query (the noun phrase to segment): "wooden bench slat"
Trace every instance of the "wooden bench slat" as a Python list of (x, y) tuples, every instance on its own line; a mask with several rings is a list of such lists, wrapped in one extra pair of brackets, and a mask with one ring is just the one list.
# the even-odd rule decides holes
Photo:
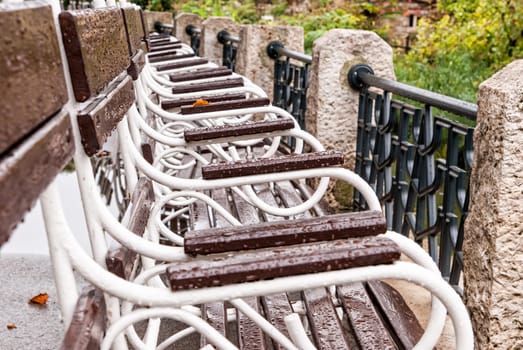
[(77, 116), (81, 137), (82, 144), (87, 155), (92, 156), (102, 149), (104, 143), (116, 127), (118, 123), (133, 104), (135, 99), (134, 88), (131, 78), (126, 73), (116, 79), (108, 86), (106, 90), (95, 99), (84, 109), (78, 112)]
[(343, 153), (334, 151), (319, 152), (300, 154), (294, 154), (280, 157), (238, 161), (239, 162), (226, 162), (207, 165), (202, 170), (202, 175), (204, 179), (214, 179), (272, 173), (334, 166), (338, 166), (343, 164)]
[(198, 97), (172, 99), (166, 100), (162, 100), (161, 105), (163, 109), (169, 109), (179, 107), (185, 105), (190, 105), (195, 104), (196, 100), (201, 99), (205, 100), (209, 102), (214, 102), (232, 100), (236, 100), (245, 99), (246, 95), (243, 93), (237, 93), (233, 94), (227, 94), (202, 96)]
[(102, 292), (89, 285), (83, 289), (77, 301), (70, 326), (67, 330), (60, 348), (62, 350), (90, 350), (99, 349), (102, 338), (105, 331), (105, 304)]
[(65, 50), (69, 66), (76, 100), (82, 102), (102, 91), (111, 81), (129, 66), (130, 60), (129, 50), (124, 27), (122, 15), (119, 8), (112, 7), (100, 8), (95, 11), (90, 10), (64, 11), (59, 14), (59, 18)]
[(219, 227), (198, 232), (188, 232), (185, 238), (184, 249), (187, 254), (195, 255), (200, 254), (209, 254), (260, 248), (284, 246), (289, 245), (374, 235), (386, 232), (386, 222), (381, 212), (372, 212), (366, 211), (362, 212), (347, 213), (303, 219), (298, 222), (291, 220), (276, 222), (266, 222), (245, 226)]
[(302, 296), (307, 310), (307, 315), (315, 343), (316, 347), (320, 350), (337, 350), (350, 348), (344, 335), (344, 330), (335, 309), (330, 296), (325, 288), (318, 288), (314, 289), (309, 289), (302, 292)]
[(141, 44), (145, 38), (145, 34), (141, 22), (139, 10), (133, 7), (122, 7), (121, 9), (124, 23), (129, 50), (129, 55), (132, 56), (136, 54), (141, 47)]
[[(273, 295), (265, 296), (260, 298), (265, 315), (268, 321), (287, 337), (289, 337), (288, 331), (285, 323), (284, 318), (288, 315), (294, 312), (293, 311), (286, 294), (282, 293)], [(285, 348), (273, 340), (273, 346), (275, 350), (282, 350)]]
[(170, 81), (175, 82), (183, 82), (200, 79), (204, 79), (216, 77), (220, 77), (232, 75), (232, 70), (226, 67), (222, 66), (223, 67), (217, 67), (205, 68), (187, 72), (184, 73), (172, 74), (169, 77)]
[[(259, 350), (263, 350), (267, 349), (263, 331), (259, 328), (257, 324), (243, 314), (239, 310), (238, 309), (236, 313), (238, 332), (238, 341), (239, 349)], [(241, 298), (245, 302), (250, 306), (256, 311), (260, 314), (261, 308), (258, 298), (254, 297)]]
[(380, 306), (383, 318), (387, 320), (388, 325), (394, 330), (394, 333), (405, 349), (412, 349), (424, 333), (423, 329), (415, 315), (398, 291), (386, 283), (379, 281), (367, 281), (368, 289), (372, 294), (376, 301), (375, 303)]
[(34, 128), (59, 111), (67, 101), (67, 93), (59, 47), (51, 7), (41, 2), (32, 2), (10, 3), (0, 3), (0, 31), (4, 40), (0, 41), (0, 50), (2, 58), (0, 62), (0, 105), (2, 106), (0, 136), (0, 156), (16, 143), (32, 132)]
[[(281, 332), (288, 337), (288, 332), (283, 318), (293, 312), (291, 306), (285, 293), (280, 293), (272, 295), (260, 297), (260, 302), (266, 319)], [(236, 213), (239, 220), (245, 224), (255, 224), (259, 222), (260, 218), (257, 208), (256, 208), (247, 202), (236, 193), (232, 191), (231, 195)], [(280, 344), (271, 339), (274, 350), (283, 350)], [(240, 148), (239, 152), (243, 157), (245, 152), (244, 153)]]
[[(151, 180), (145, 177), (141, 177), (138, 181), (131, 199), (130, 218), (127, 226), (129, 230), (137, 235), (142, 236), (145, 230), (150, 214), (154, 199), (154, 194)], [(137, 253), (124, 247), (108, 252), (106, 259), (106, 263), (108, 270), (121, 277), (129, 280), (136, 257)]]
[(182, 106), (180, 112), (182, 115), (193, 114), (207, 113), (211, 112), (220, 111), (230, 110), (244, 108), (249, 108), (267, 106), (270, 104), (270, 100), (267, 98), (250, 98), (250, 99), (227, 101), (224, 101), (195, 106)]
[[(224, 307), (224, 303), (220, 302), (213, 303), (209, 303), (202, 305), (202, 318), (212, 327), (225, 337), (227, 336), (227, 326), (226, 311)], [(209, 344), (204, 336), (202, 336), (200, 345), (203, 347)]]
[(263, 251), (259, 250), (236, 254), (232, 256), (210, 256), (209, 259), (172, 264), (167, 270), (172, 289), (177, 290), (215, 286), (280, 277), (334, 270), (370, 265), (391, 263), (398, 259), (400, 255), (399, 248), (390, 240), (380, 237), (358, 238), (285, 247), (280, 247)]
[[(279, 119), (277, 120), (273, 120), (250, 122), (213, 127), (209, 127), (190, 129), (184, 130), (184, 139), (188, 142), (193, 142), (223, 138), (228, 137), (236, 137), (246, 135), (252, 135), (292, 129), (294, 126), (294, 122), (289, 119)], [(216, 163), (220, 165), (224, 163)]]
[(195, 59), (185, 60), (171, 63), (163, 65), (156, 67), (157, 71), (165, 71), (169, 70), (182, 68), (194, 66), (201, 65), (208, 63), (208, 60), (203, 58), (197, 58)]
[(171, 44), (173, 43), (167, 43), (169, 44), (157, 45), (153, 46), (149, 51), (150, 52), (155, 52), (172, 49), (178, 49), (182, 48), (182, 44), (181, 43), (177, 43)]
[(0, 184), (0, 202), (9, 205), (2, 205), (0, 212), (0, 245), (6, 241), (12, 231), (21, 220), (27, 211), (33, 206), (41, 192), (51, 183), (62, 169), (68, 164), (74, 153), (73, 133), (69, 115), (62, 111), (39, 128), (22, 143), (5, 155), (0, 157)]
[(392, 350), (396, 349), (394, 342), (381, 320), (371, 301), (363, 284), (361, 283), (354, 283), (349, 285), (337, 287), (337, 294), (341, 302), (343, 308), (353, 329), (359, 344), (362, 349), (377, 349)]
[(153, 53), (147, 54), (149, 62), (151, 63), (155, 63), (172, 60), (177, 60), (194, 57), (195, 55), (191, 53), (181, 54), (176, 50), (169, 50), (165, 51), (161, 51)]
[(137, 80), (145, 65), (145, 54), (143, 50), (139, 49), (136, 54), (131, 57), (131, 62), (128, 68), (127, 69), (128, 74), (132, 77), (133, 80)]
[(240, 87), (244, 86), (244, 82), (242, 78), (229, 78), (231, 79), (226, 79), (207, 82), (189, 84), (176, 86), (172, 88), (172, 93), (175, 94), (187, 93), (203, 91), (216, 90), (229, 88)]

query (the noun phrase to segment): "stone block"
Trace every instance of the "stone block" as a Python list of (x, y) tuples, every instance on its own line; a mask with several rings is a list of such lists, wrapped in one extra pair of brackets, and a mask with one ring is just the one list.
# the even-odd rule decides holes
[[(223, 51), (223, 45), (217, 40), (217, 35), (220, 31), (225, 30), (232, 36), (238, 37), (240, 33), (240, 26), (232, 19), (228, 17), (210, 17), (202, 22), (202, 29), (200, 47), (200, 56), (208, 58), (210, 62), (214, 63), (220, 66), (222, 65)], [(240, 42), (238, 45), (242, 45)]]
[(274, 62), (267, 54), (266, 50), (268, 44), (272, 41), (281, 41), (287, 49), (303, 53), (304, 47), (303, 40), (303, 28), (295, 26), (246, 25), (241, 27), (240, 36), (241, 43), (238, 50), (236, 71), (260, 86), (272, 99), (273, 93), (274, 67)]
[(464, 297), (472, 319), (477, 349), (518, 349), (523, 348), (523, 261), (523, 153), (521, 146), (523, 138), (523, 60), (516, 60), (484, 82), (479, 86), (477, 124), (474, 135), (474, 158), (471, 178), (469, 215), (466, 220), (463, 249), (464, 265)]
[(144, 11), (145, 27), (148, 32), (155, 32), (154, 23), (158, 21), (162, 23), (163, 24), (174, 25), (173, 16), (174, 15), (170, 12), (148, 11)]
[(185, 29), (188, 25), (192, 25), (196, 27), (201, 29), (202, 25), (202, 20), (200, 16), (196, 14), (188, 13), (179, 13), (175, 18), (175, 29), (174, 34), (177, 39), (187, 44), (190, 44), (191, 39), (189, 35), (186, 33)]
[(366, 63), (370, 65), (377, 76), (395, 80), (392, 56), (392, 48), (374, 32), (358, 30), (334, 29), (324, 34), (314, 42), (309, 86), (307, 97), (306, 130), (316, 136), (327, 149), (343, 151), (345, 158), (345, 167), (353, 170), (355, 163), (355, 157), (359, 92), (351, 88), (348, 83), (347, 74), (351, 66), (358, 63)]
[(0, 154), (4, 153), (11, 146), (33, 130), (34, 126), (39, 124), (58, 111), (67, 100), (67, 95), (62, 64), (51, 7), (43, 2), (37, 1), (18, 3), (0, 3), (0, 31), (2, 35), (0, 39), (0, 104), (2, 108), (0, 135)]

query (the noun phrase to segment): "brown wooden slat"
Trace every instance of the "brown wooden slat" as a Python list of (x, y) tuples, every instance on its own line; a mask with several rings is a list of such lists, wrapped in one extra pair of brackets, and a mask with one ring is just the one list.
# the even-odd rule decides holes
[(177, 43), (171, 44), (173, 43), (169, 43), (167, 44), (161, 45), (157, 45), (153, 46), (150, 50), (150, 52), (155, 52), (173, 49), (178, 49), (182, 48), (182, 44), (181, 43)]
[(158, 55), (154, 57), (150, 57), (149, 60), (150, 63), (156, 63), (160, 62), (167, 61), (179, 60), (194, 57), (196, 56), (192, 53), (179, 54), (177, 53), (161, 54), (164, 52), (157, 52)]
[(366, 211), (362, 212), (347, 213), (303, 219), (299, 221), (289, 220), (278, 222), (266, 222), (244, 226), (237, 226), (225, 228), (219, 227), (198, 232), (188, 232), (185, 238), (184, 247), (186, 253), (191, 255), (220, 253), (224, 252), (282, 246), (305, 243), (375, 235), (386, 232), (386, 222), (381, 212)]
[(182, 106), (180, 111), (181, 115), (206, 113), (218, 111), (230, 110), (244, 108), (249, 108), (267, 106), (270, 104), (270, 100), (267, 98), (252, 98), (248, 99), (229, 101), (225, 101), (195, 106)]
[(170, 35), (168, 34), (157, 34), (159, 35), (149, 36), (148, 42), (149, 41), (151, 47), (153, 47), (157, 45), (163, 45), (167, 43), (171, 43)]
[(25, 214), (34, 204), (40, 194), (54, 179), (72, 157), (74, 150), (73, 134), (69, 114), (61, 112), (43, 125), (22, 143), (0, 158), (0, 203), (4, 203), (0, 212), (0, 245), (6, 241), (12, 231)]
[(346, 315), (353, 329), (359, 344), (362, 349), (374, 349), (395, 350), (396, 348), (394, 341), (383, 324), (363, 284), (361, 283), (354, 283), (349, 285), (337, 287), (337, 294)]
[[(151, 180), (142, 176), (138, 181), (131, 200), (131, 209), (129, 222), (127, 226), (129, 230), (137, 235), (142, 236), (145, 230), (150, 214), (151, 209), (154, 201), (154, 194)], [(108, 252), (106, 259), (106, 263), (108, 270), (121, 277), (129, 280), (137, 255), (136, 252), (123, 247)]]
[(101, 150), (107, 138), (113, 131), (119, 122), (134, 103), (135, 97), (132, 80), (126, 73), (111, 83), (105, 91), (89, 104), (86, 108), (79, 112), (77, 116), (81, 137), (82, 144), (87, 155), (91, 156)]
[[(281, 332), (287, 337), (289, 337), (288, 331), (284, 321), (284, 317), (293, 313), (293, 311), (286, 294), (282, 293), (273, 295), (264, 296), (260, 298), (263, 308), (266, 319)], [(273, 341), (273, 346), (275, 350), (282, 350), (285, 348), (275, 341)]]
[[(227, 125), (209, 128), (209, 127), (184, 130), (184, 139), (188, 142), (192, 142), (230, 137), (236, 137), (244, 135), (248, 135), (261, 134), (270, 132), (288, 130), (294, 128), (294, 122), (289, 119), (280, 119), (276, 120), (269, 120), (265, 121), (249, 122), (231, 125)], [(220, 165), (224, 163), (216, 163)], [(207, 172), (208, 170), (203, 170)]]
[(0, 42), (0, 105), (2, 106), (0, 136), (0, 156), (16, 143), (21, 140), (37, 126), (59, 110), (67, 100), (67, 95), (62, 64), (51, 7), (40, 2), (5, 3), (0, 3), (0, 30), (3, 38)]
[(303, 291), (302, 296), (306, 306), (308, 319), (316, 346), (320, 350), (333, 350), (350, 349), (349, 344), (346, 339), (344, 334), (344, 330), (335, 309), (330, 296), (325, 288), (317, 288)]
[(84, 287), (77, 301), (70, 326), (67, 330), (60, 348), (62, 350), (92, 350), (99, 349), (101, 341), (105, 331), (105, 304), (102, 292), (91, 285)]
[(243, 93), (238, 93), (234, 94), (227, 94), (207, 96), (204, 95), (199, 97), (183, 98), (174, 99), (168, 100), (162, 100), (161, 105), (163, 109), (169, 109), (179, 107), (185, 105), (191, 105), (195, 103), (197, 99), (201, 99), (205, 100), (209, 102), (214, 102), (232, 100), (236, 100), (245, 99), (246, 95)]
[(244, 86), (243, 78), (232, 78), (230, 79), (218, 80), (214, 81), (198, 83), (194, 83), (185, 85), (176, 86), (172, 88), (172, 93), (177, 94), (195, 92), (204, 91), (224, 89), (229, 88), (240, 87)]
[(131, 56), (135, 55), (140, 48), (143, 41), (145, 37), (141, 21), (140, 16), (139, 10), (133, 7), (121, 7), (126, 34), (129, 50), (129, 55)]
[(115, 7), (109, 7), (92, 10), (64, 11), (59, 14), (61, 30), (73, 85), (74, 94), (77, 101), (84, 101), (100, 92), (117, 76), (130, 65), (130, 56), (121, 11)]
[(201, 65), (208, 63), (208, 60), (203, 58), (196, 58), (194, 59), (186, 60), (174, 62), (156, 67), (157, 71), (165, 71), (175, 69)]
[(226, 67), (213, 67), (209, 68), (200, 69), (183, 73), (171, 74), (169, 77), (171, 82), (182, 82), (200, 79), (205, 79), (210, 78), (227, 76), (232, 75), (232, 71)]
[(300, 154), (294, 154), (287, 156), (272, 158), (267, 158), (251, 160), (246, 160), (235, 162), (227, 162), (212, 164), (205, 166), (202, 170), (202, 175), (204, 179), (220, 179), (224, 178), (281, 172), (318, 168), (334, 166), (338, 166), (343, 164), (343, 153), (335, 151), (320, 152)]
[[(263, 331), (253, 321), (237, 310), (238, 337), (238, 341), (239, 349), (260, 350), (267, 349)], [(260, 314), (261, 308), (258, 298), (254, 297), (241, 298), (245, 302), (250, 306), (256, 311)]]
[(391, 241), (382, 237), (365, 237), (351, 239), (275, 248), (270, 250), (239, 253), (232, 256), (221, 256), (222, 260), (213, 260), (213, 258), (174, 264), (168, 268), (168, 273), (171, 284), (173, 290), (207, 287), (296, 275), (379, 264), (391, 263), (399, 258), (400, 254), (399, 248)]
[(139, 49), (135, 55), (131, 58), (131, 62), (128, 68), (127, 69), (128, 74), (132, 77), (133, 80), (137, 80), (142, 70), (145, 65), (145, 54), (143, 50)]
[[(212, 327), (225, 337), (226, 337), (227, 333), (227, 328), (226, 311), (223, 303), (219, 302), (209, 303), (202, 305), (202, 318)], [(203, 347), (209, 343), (202, 334), (200, 346)]]
[(375, 304), (380, 306), (382, 318), (387, 320), (389, 327), (394, 330), (394, 334), (405, 349), (412, 349), (424, 333), (423, 329), (412, 310), (409, 307), (399, 292), (385, 282), (376, 281), (367, 282), (369, 292), (372, 293), (375, 300)]

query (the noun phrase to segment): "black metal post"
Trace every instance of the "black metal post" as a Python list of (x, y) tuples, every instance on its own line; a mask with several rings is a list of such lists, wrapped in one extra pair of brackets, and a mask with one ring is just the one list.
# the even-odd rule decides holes
[(185, 27), (185, 30), (186, 34), (190, 36), (190, 45), (196, 55), (199, 56), (200, 39), (201, 29), (196, 27), (190, 24)]
[[(305, 129), (306, 96), (309, 82), (310, 66), (312, 62), (312, 56), (286, 49), (283, 43), (277, 41), (273, 41), (267, 46), (266, 51), (269, 57), (275, 60), (274, 72), (273, 104), (286, 110), (293, 115), (303, 129)], [(302, 64), (296, 64), (290, 60), (298, 61)]]
[(225, 66), (235, 72), (236, 59), (237, 53), (237, 45), (241, 42), (240, 38), (233, 36), (226, 30), (221, 30), (217, 35), (217, 41), (223, 45), (222, 58), (222, 65)]

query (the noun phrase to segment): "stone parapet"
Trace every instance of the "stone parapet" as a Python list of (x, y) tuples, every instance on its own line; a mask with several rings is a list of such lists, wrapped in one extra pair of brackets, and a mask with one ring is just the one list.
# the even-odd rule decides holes
[(145, 24), (147, 31), (151, 32), (155, 31), (154, 24), (154, 23), (158, 21), (164, 24), (174, 25), (173, 18), (173, 14), (170, 12), (148, 11), (144, 11), (144, 18), (146, 23)]
[(474, 158), (470, 188), (471, 195), (469, 212), (466, 222), (463, 248), (464, 264), (464, 293), (466, 305), (470, 311), (474, 329), (477, 349), (518, 349), (523, 347), (523, 248), (523, 147), (523, 60), (517, 60), (481, 84), (479, 88), (477, 124), (474, 136)]
[(202, 23), (202, 19), (199, 15), (190, 13), (183, 13), (183, 12), (176, 15), (175, 20), (175, 25), (174, 36), (179, 40), (187, 44), (190, 44), (191, 39), (189, 35), (186, 33), (185, 29), (188, 25), (192, 25), (196, 27), (201, 29)]
[(272, 41), (281, 41), (287, 49), (302, 53), (304, 49), (303, 42), (303, 28), (295, 26), (280, 26), (258, 25), (246, 25), (241, 27), (240, 37), (241, 41), (238, 50), (236, 71), (245, 76), (263, 89), (269, 97), (273, 97), (274, 62), (268, 55), (266, 51), (267, 45)]
[(241, 26), (235, 22), (231, 17), (210, 17), (202, 22), (202, 28), (200, 48), (200, 56), (207, 58), (211, 62), (222, 66), (223, 50), (223, 45), (217, 40), (217, 35), (220, 31), (225, 30), (231, 35), (238, 37), (240, 33)]
[(347, 75), (351, 66), (358, 63), (365, 63), (371, 66), (377, 76), (389, 79), (395, 80), (392, 55), (392, 48), (374, 32), (358, 30), (334, 29), (325, 34), (314, 42), (309, 86), (307, 97), (306, 127), (309, 132), (316, 136), (327, 149), (343, 150), (345, 158), (345, 166), (350, 169), (354, 169), (356, 144), (359, 91), (354, 90), (348, 85)]

